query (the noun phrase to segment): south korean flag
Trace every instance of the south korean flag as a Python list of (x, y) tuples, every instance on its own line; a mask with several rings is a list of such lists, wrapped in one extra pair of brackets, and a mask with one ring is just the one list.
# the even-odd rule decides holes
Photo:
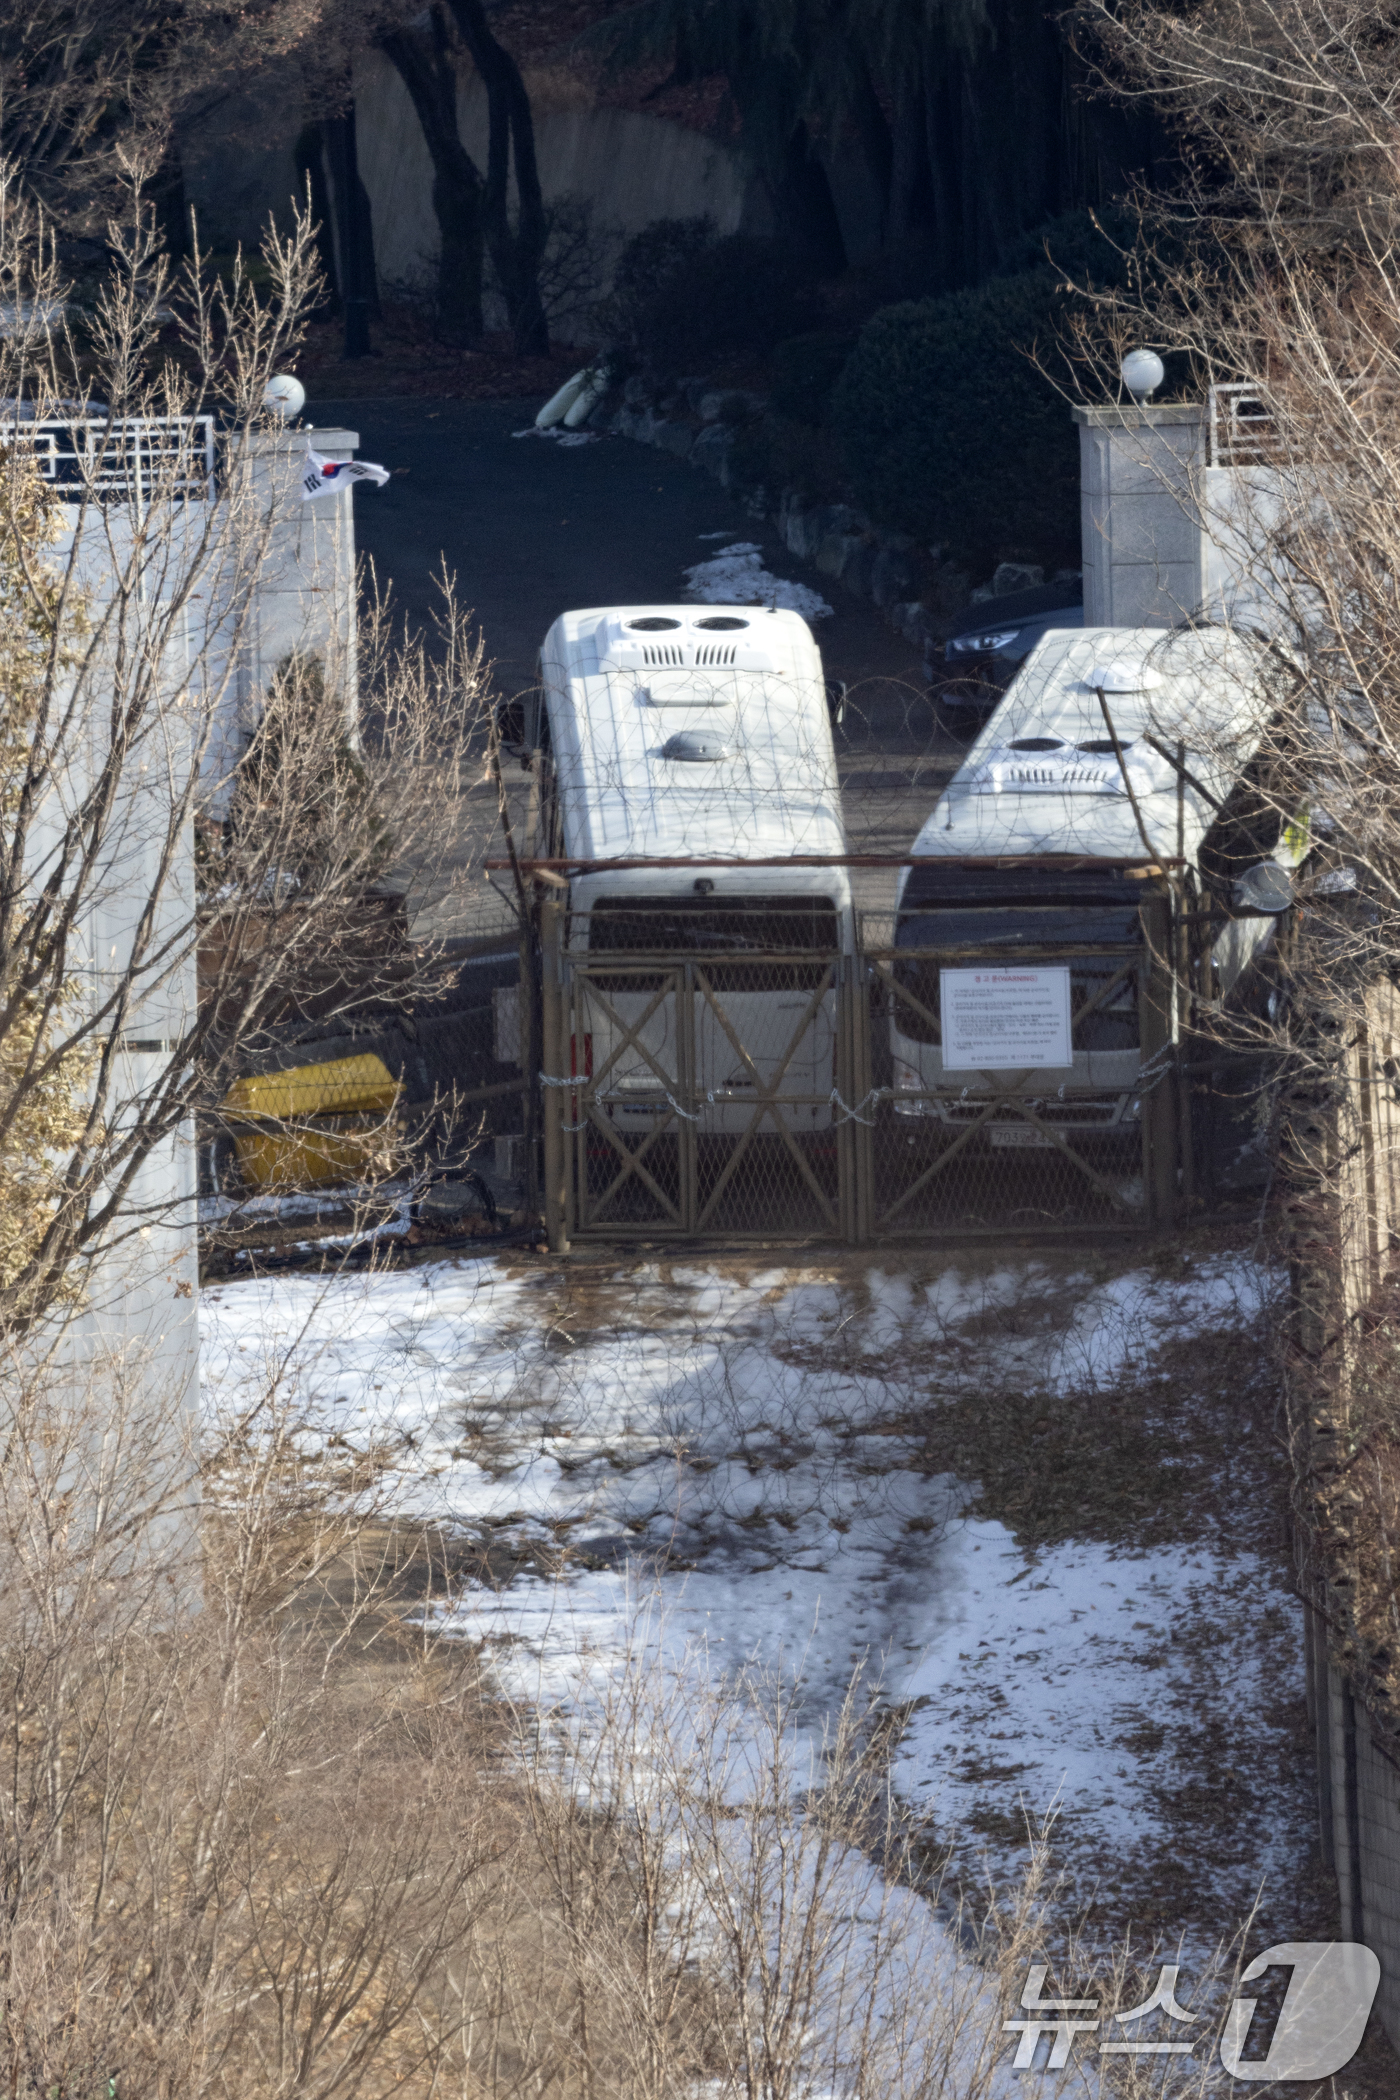
[(301, 483), (303, 501), (309, 501), (328, 495), (334, 495), (360, 481), (369, 481), (376, 486), (383, 486), (390, 478), (389, 472), (379, 465), (357, 460), (333, 461), (317, 453), (308, 443), (305, 468)]

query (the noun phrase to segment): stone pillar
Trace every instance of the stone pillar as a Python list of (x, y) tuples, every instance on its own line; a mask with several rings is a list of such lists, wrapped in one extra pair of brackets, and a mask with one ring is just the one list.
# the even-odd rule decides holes
[(1073, 414), (1080, 433), (1081, 481), (1081, 525), (1085, 624), (1106, 626), (1171, 625), (1198, 609), (1207, 587), (1206, 559), (1197, 507), (1198, 472), (1206, 465), (1206, 410), (1200, 404), (1169, 404), (1158, 407), (1074, 407)]
[(322, 658), (329, 676), (344, 678), (351, 731), (355, 730), (355, 546), (352, 490), (303, 502), (299, 485), (308, 444), (331, 461), (352, 459), (359, 441), (357, 432), (336, 428), (265, 432), (248, 440), (259, 499), (276, 505), (268, 549), (257, 579), (255, 611), (240, 670), (240, 700), (244, 709), (255, 708), (280, 662), (293, 651)]

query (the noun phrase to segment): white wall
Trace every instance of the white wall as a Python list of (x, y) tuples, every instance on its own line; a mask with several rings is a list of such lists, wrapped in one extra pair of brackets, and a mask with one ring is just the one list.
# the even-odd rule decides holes
[(1266, 469), (1210, 466), (1207, 408), (1189, 403), (1139, 407), (1073, 408), (1080, 435), (1081, 483), (1081, 540), (1086, 625), (1170, 625), (1198, 613), (1271, 625), (1271, 591), (1257, 566), (1265, 528), (1278, 511), (1277, 475)]
[[(721, 234), (736, 231), (745, 217), (749, 178), (736, 152), (671, 122), (592, 104), (584, 90), (570, 96), (566, 82), (529, 77), (541, 184), (547, 200), (572, 192), (590, 201), (597, 230), (626, 238), (658, 218), (712, 215)], [(396, 71), (382, 54), (371, 50), (355, 62), (357, 144), (361, 174), (372, 201), (377, 264), (382, 282), (428, 277), (440, 245), (431, 197), (432, 165), (412, 103)], [(465, 71), (459, 84), (458, 121), (463, 143), (484, 174), (489, 130), (485, 93), (474, 71)]]
[[(215, 546), (237, 547), (252, 512), (267, 522), (270, 541), (256, 568), (208, 558), (184, 620), (156, 669), (166, 699), (140, 746), (123, 766), (108, 838), (81, 924), (82, 966), (96, 1004), (123, 978), (142, 913), (154, 904), (153, 949), (167, 941), (179, 961), (141, 986), (119, 1041), (110, 1096), (111, 1119), (118, 1127), (169, 1069), (170, 1053), (192, 1023), (198, 987), (191, 941), (195, 896), (192, 828), (187, 826), (171, 867), (161, 874), (173, 797), (183, 793), (209, 704), (218, 699), (224, 733), (208, 763), (222, 773), (242, 750), (243, 734), (279, 661), (294, 649), (316, 653), (347, 670), (347, 699), (354, 705), (354, 493), (302, 503), (298, 487), (307, 433), (277, 431), (248, 440), (252, 472), (246, 479), (225, 466), (226, 516), (197, 501), (178, 507), (155, 531), (149, 586), (153, 602), (187, 583), (206, 529)], [(75, 1380), (111, 1394), (110, 1419), (122, 1418), (120, 1387), (140, 1396), (122, 1431), (134, 1443), (156, 1439), (154, 1463), (185, 1467), (192, 1449), (198, 1386), (196, 1166), (193, 1129), (188, 1124), (150, 1154), (131, 1188), (116, 1230), (88, 1270), (84, 1306), (66, 1325), (60, 1352)], [(97, 607), (132, 559), (136, 513), (124, 502), (90, 509), (75, 547), (79, 513), (72, 509), (56, 557), (69, 558)], [(97, 776), (108, 751), (107, 697), (100, 677), (91, 681), (64, 754), (62, 797), (70, 805)], [(57, 800), (36, 828), (35, 877), (58, 844), (63, 816)], [(317, 449), (337, 459), (354, 455), (355, 432), (314, 432)], [(231, 600), (250, 591), (235, 658), (229, 629)], [(139, 600), (127, 637), (139, 645)]]

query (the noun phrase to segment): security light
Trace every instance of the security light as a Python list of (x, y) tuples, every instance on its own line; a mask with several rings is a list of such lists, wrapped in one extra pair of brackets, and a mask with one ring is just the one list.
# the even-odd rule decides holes
[(285, 423), (298, 416), (304, 406), (306, 397), (304, 388), (293, 375), (279, 374), (270, 379), (263, 393), (263, 405), (269, 414)]
[(1140, 348), (1131, 351), (1122, 359), (1120, 368), (1123, 384), (1136, 403), (1143, 404), (1161, 385), (1166, 374), (1161, 357), (1149, 350)]

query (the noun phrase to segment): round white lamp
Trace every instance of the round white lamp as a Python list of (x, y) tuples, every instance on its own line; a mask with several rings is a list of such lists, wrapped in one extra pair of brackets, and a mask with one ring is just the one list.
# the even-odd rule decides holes
[(299, 381), (291, 375), (279, 374), (271, 379), (264, 390), (263, 404), (268, 413), (285, 423), (298, 416), (305, 403), (305, 390)]
[(1161, 358), (1155, 353), (1146, 349), (1134, 349), (1122, 359), (1120, 369), (1124, 385), (1136, 403), (1142, 404), (1162, 385), (1166, 371)]

